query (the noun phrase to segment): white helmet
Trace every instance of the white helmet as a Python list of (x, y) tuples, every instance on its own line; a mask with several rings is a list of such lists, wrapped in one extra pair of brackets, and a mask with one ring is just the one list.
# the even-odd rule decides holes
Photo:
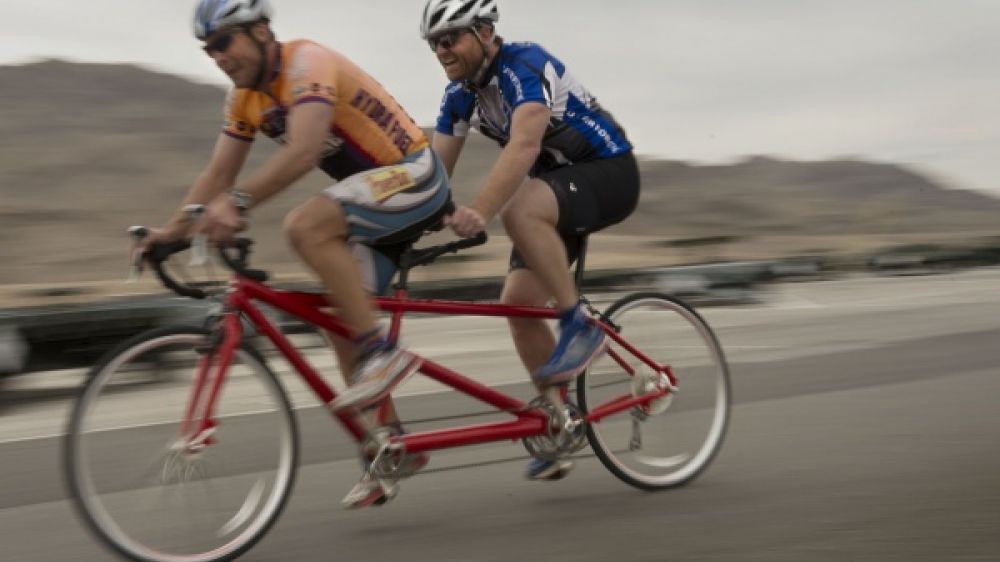
[(222, 28), (237, 25), (252, 23), (262, 20), (270, 20), (273, 12), (268, 0), (200, 0), (195, 11), (194, 20), (194, 34), (200, 40), (205, 40), (208, 36)]
[(421, 35), (425, 39), (447, 31), (472, 27), (474, 23), (481, 21), (495, 22), (499, 20), (496, 0), (428, 0), (424, 10), (421, 22)]

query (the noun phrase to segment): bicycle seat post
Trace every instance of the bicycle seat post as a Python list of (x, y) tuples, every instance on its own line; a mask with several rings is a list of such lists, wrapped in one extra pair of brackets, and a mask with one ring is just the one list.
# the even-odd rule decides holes
[(586, 233), (578, 237), (579, 242), (578, 247), (578, 254), (575, 271), (575, 282), (577, 290), (581, 291), (583, 287), (584, 274), (585, 268), (585, 261), (589, 237)]

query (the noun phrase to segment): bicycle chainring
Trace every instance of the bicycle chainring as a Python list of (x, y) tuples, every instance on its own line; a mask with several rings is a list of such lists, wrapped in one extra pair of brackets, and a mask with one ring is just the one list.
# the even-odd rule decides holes
[[(632, 382), (632, 393), (635, 398), (662, 388), (669, 388), (670, 384), (665, 374), (656, 372), (644, 365), (640, 365), (636, 369)], [(651, 401), (644, 406), (638, 406), (632, 409), (633, 416), (641, 421), (645, 421), (648, 417), (661, 414), (667, 411), (673, 402), (673, 392)]]
[[(560, 426), (558, 413), (553, 405), (543, 397), (537, 397), (529, 403), (530, 407), (543, 410), (547, 413), (549, 420), (544, 434), (523, 438), (522, 441), (526, 449), (531, 456), (542, 460), (551, 461), (559, 459), (581, 450), (586, 446), (586, 425), (584, 421), (578, 425), (571, 436), (567, 436)], [(570, 418), (576, 420), (582, 420), (583, 416), (578, 407), (570, 402), (566, 402), (565, 406), (569, 411)]]

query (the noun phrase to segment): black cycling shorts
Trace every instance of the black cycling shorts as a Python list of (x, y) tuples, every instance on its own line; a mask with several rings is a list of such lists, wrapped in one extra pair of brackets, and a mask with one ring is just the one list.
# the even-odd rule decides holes
[[(578, 258), (580, 242), (583, 236), (620, 222), (630, 215), (635, 209), (639, 200), (640, 182), (637, 163), (633, 154), (629, 152), (615, 157), (568, 165), (540, 173), (535, 177), (546, 182), (554, 192), (557, 202), (559, 214), (557, 229), (565, 245), (570, 265)], [(510, 255), (510, 270), (528, 268), (515, 247)]]

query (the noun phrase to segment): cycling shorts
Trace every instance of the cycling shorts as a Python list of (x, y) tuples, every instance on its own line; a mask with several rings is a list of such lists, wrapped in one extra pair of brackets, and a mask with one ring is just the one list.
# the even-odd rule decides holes
[(324, 190), (323, 194), (338, 202), (342, 207), (349, 227), (348, 240), (358, 264), (365, 288), (375, 294), (385, 294), (397, 270), (398, 250), (400, 245), (418, 238), (442, 219), (451, 202), (447, 173), (439, 159), (430, 149), (426, 148), (410, 155), (394, 165), (375, 168), (352, 175)]
[[(556, 197), (559, 215), (557, 230), (564, 243), (571, 265), (579, 256), (580, 242), (585, 235), (595, 232), (622, 221), (634, 211), (639, 201), (640, 183), (637, 161), (630, 152), (614, 157), (572, 164), (539, 173), (533, 176), (546, 182)], [(510, 256), (510, 270), (528, 267), (515, 247)]]

